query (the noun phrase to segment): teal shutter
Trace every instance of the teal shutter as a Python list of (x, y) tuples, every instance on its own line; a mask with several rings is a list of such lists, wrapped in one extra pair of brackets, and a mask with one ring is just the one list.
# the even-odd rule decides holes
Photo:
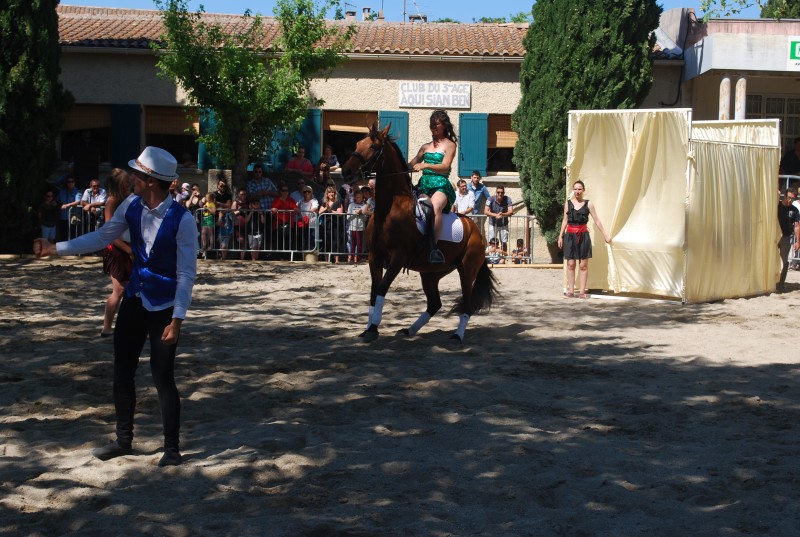
[(486, 176), (487, 160), (488, 132), (488, 113), (461, 113), (459, 121), (458, 172), (459, 177), (469, 177), (473, 170), (478, 170), (482, 176)]
[[(198, 167), (202, 170), (217, 169), (219, 168), (217, 159), (210, 151), (205, 143), (198, 143)], [(199, 109), (199, 133), (201, 136), (213, 132), (216, 127), (216, 119), (214, 111), (208, 108)]]
[(292, 158), (292, 151), (288, 149), (291, 145), (291, 134), (284, 129), (278, 127), (273, 134), (273, 139), (267, 157), (266, 166), (273, 171), (283, 171), (286, 163)]
[(379, 111), (379, 123), (380, 127), (385, 127), (386, 125), (391, 124), (389, 135), (397, 144), (401, 150), (406, 161), (408, 161), (408, 112), (402, 111)]
[(300, 143), (306, 150), (306, 156), (310, 161), (316, 165), (320, 158), (322, 153), (321, 143), (322, 123), (322, 110), (318, 109), (311, 109), (302, 123), (298, 137)]
[(136, 158), (141, 151), (141, 106), (137, 104), (129, 105), (118, 105), (111, 106), (111, 165), (115, 167), (126, 167), (129, 161)]

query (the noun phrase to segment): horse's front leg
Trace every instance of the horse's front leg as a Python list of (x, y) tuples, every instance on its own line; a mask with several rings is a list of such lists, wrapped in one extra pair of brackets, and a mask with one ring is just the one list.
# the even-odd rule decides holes
[(438, 312), (442, 305), (438, 287), (440, 279), (443, 277), (444, 273), (438, 272), (432, 273), (420, 273), (420, 276), (427, 303), (426, 309), (410, 327), (401, 331), (404, 335), (412, 336), (416, 334), (422, 327), (426, 325), (433, 316)]
[(366, 341), (372, 341), (378, 338), (378, 328), (382, 320), (382, 311), (385, 297), (391, 284), (397, 276), (402, 268), (402, 264), (398, 263), (391, 263), (384, 273), (383, 266), (383, 260), (371, 255), (369, 262), (372, 285), (371, 283), (370, 303), (367, 329), (359, 335)]

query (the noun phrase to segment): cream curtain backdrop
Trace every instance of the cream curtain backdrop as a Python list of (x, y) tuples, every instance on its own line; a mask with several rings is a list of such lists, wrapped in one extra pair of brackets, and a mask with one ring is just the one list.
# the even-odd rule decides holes
[(691, 139), (698, 140), (728, 142), (766, 146), (780, 146), (781, 142), (778, 120), (773, 119), (757, 120), (696, 121), (692, 122), (691, 129)]
[(774, 291), (779, 262), (777, 250), (776, 187), (779, 154), (777, 122), (702, 122), (701, 140), (689, 140), (694, 134), (690, 109), (658, 110), (574, 111), (569, 113), (569, 141), (566, 171), (568, 193), (573, 182), (579, 179), (585, 182), (587, 195), (612, 238), (612, 246), (606, 245), (594, 223), (590, 223), (594, 255), (589, 265), (589, 288), (628, 294), (644, 295), (698, 302)]

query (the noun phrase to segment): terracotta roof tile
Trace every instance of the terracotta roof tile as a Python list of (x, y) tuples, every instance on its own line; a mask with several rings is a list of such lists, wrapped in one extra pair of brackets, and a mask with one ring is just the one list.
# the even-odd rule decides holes
[[(462, 57), (503, 57), (521, 59), (524, 55), (523, 39), (528, 28), (528, 24), (477, 24), (429, 23), (354, 22), (357, 32), (347, 53), (357, 54), (394, 54), (416, 56), (428, 55)], [(146, 49), (152, 41), (158, 41), (163, 29), (159, 11), (58, 5), (60, 42), (62, 46), (110, 48), (131, 48)], [(222, 24), (224, 28), (234, 31), (245, 24), (243, 17), (237, 15), (205, 14), (204, 19)], [(265, 22), (267, 29), (266, 45), (273, 43), (278, 31), (278, 25), (272, 17), (266, 17)], [(350, 25), (350, 21), (329, 21), (329, 24), (344, 27)]]

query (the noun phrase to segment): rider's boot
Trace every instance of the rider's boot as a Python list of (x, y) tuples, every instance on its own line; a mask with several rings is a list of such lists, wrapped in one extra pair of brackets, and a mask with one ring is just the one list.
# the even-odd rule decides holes
[(445, 261), (443, 253), (438, 247), (435, 232), (435, 211), (431, 210), (429, 215), (428, 230), (430, 241), (429, 263), (434, 264), (443, 264)]

